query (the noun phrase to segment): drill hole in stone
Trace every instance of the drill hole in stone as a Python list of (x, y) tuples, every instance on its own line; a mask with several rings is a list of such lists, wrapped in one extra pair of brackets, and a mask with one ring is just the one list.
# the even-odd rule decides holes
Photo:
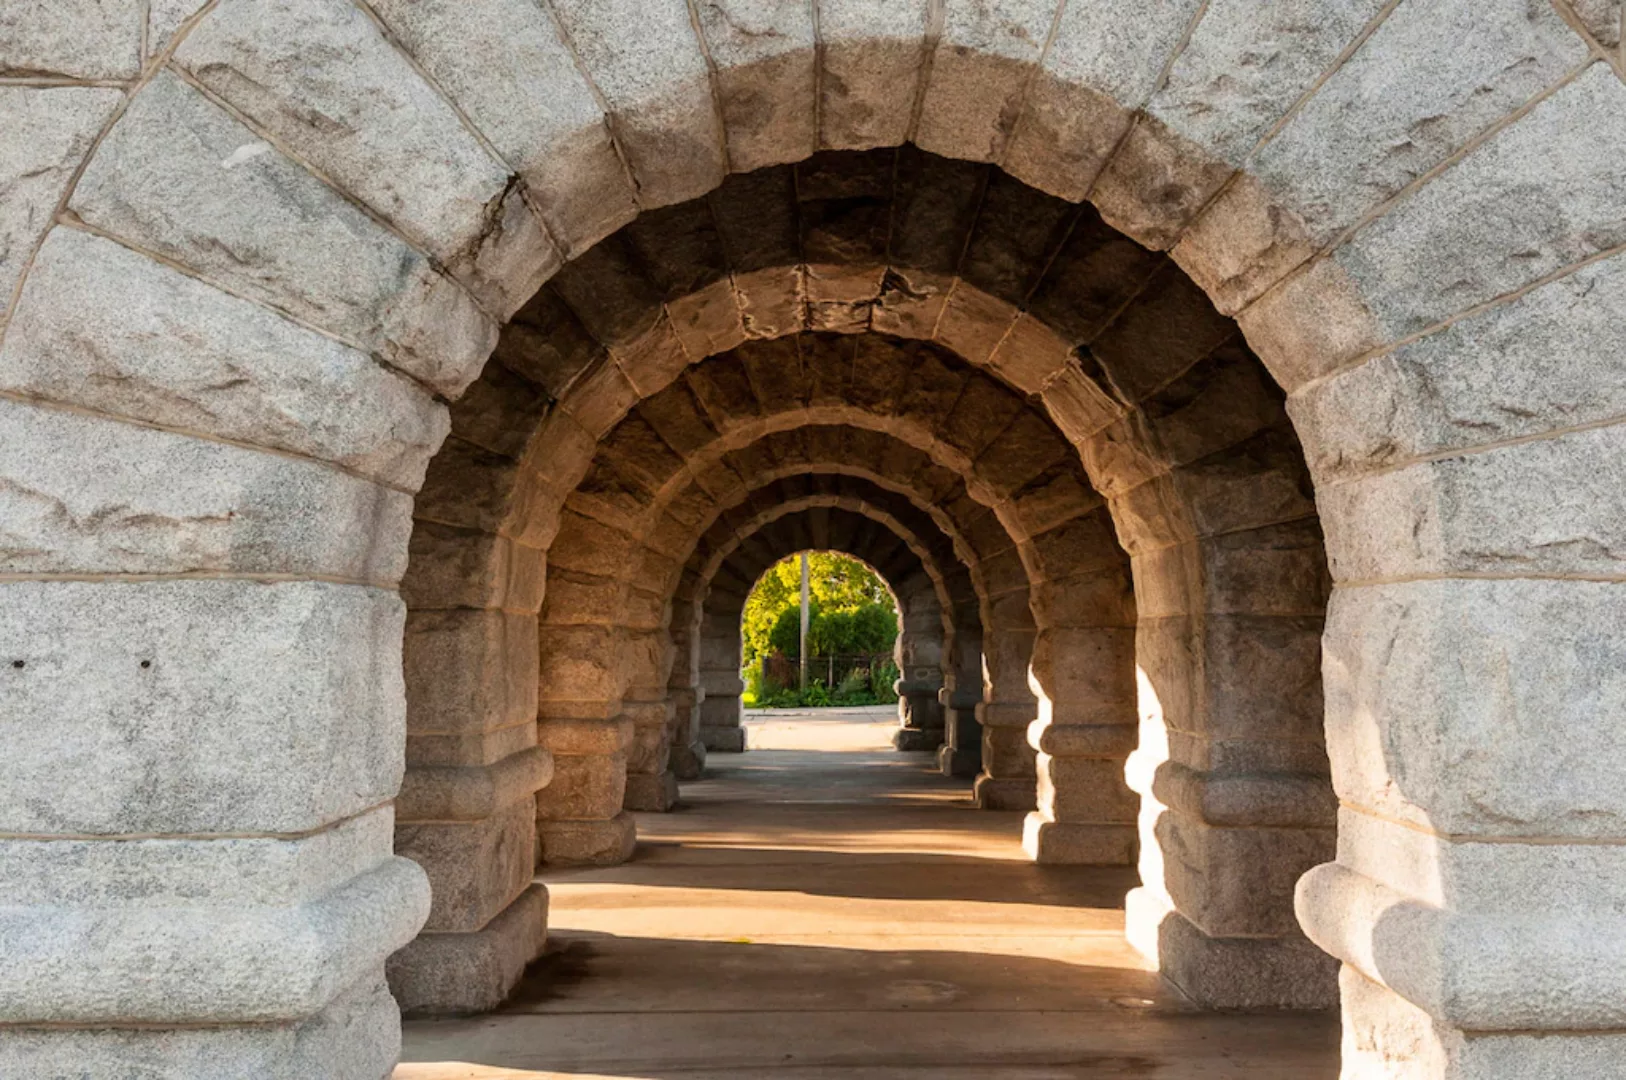
[(149, 660), (142, 660), (139, 664), (140, 668), (145, 669), (150, 669), (153, 663)]
[(20, 660), (14, 660), (12, 666), (16, 669), (21, 669), (25, 667), (26, 663), (24, 660), (18, 659)]

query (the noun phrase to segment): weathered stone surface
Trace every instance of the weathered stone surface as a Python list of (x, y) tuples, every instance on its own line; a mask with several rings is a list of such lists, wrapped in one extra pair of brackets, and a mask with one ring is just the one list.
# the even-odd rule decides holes
[(1329, 609), (1326, 649), (1327, 736), (1336, 788), (1344, 801), (1445, 833), (1575, 837), (1616, 835), (1626, 808), (1613, 773), (1618, 730), (1607, 724), (1570, 724), (1564, 718), (1607, 714), (1621, 690), (1617, 680), (1598, 673), (1614, 671), (1620, 586), (1603, 582), (1538, 580), (1415, 581), (1338, 591)]
[(428, 885), (421, 870), (407, 859), (389, 857), (322, 896), (294, 906), (167, 907), (143, 906), (121, 908), (11, 907), (0, 918), (0, 938), (7, 946), (1, 960), (0, 1017), (9, 1024), (187, 1024), (295, 1021), (317, 1014), (358, 979), (382, 966), (386, 956), (410, 940), (428, 912)]
[(392, 32), (524, 178), (544, 216), (570, 256), (577, 255), (636, 216), (635, 195), (625, 167), (617, 156), (603, 113), (544, 6), (523, 0), (378, 0), (372, 5)]
[(535, 616), (516, 612), (466, 610), (416, 610), (409, 612), (403, 649), (408, 691), (408, 726), (416, 733), (475, 733), (503, 730), (537, 714), (538, 628)]
[(389, 858), (392, 850), (393, 814), (388, 806), (362, 813), (330, 828), (297, 837), (245, 836), (217, 839), (144, 839), (109, 842), (99, 839), (11, 839), (0, 842), (0, 905), (9, 909), (48, 904), (81, 909), (138, 909), (145, 906), (190, 907), (292, 906), (318, 899)]
[(1626, 445), (1626, 431), (1609, 426), (1466, 456), (1417, 463), (1396, 471), (1325, 487), (1322, 499), (1328, 521), (1338, 523), (1327, 551), (1337, 580), (1357, 581), (1454, 572), (1543, 575), (1607, 576), (1616, 573), (1623, 524), (1617, 486), (1610, 482), (1609, 465)]
[[(0, 86), (0, 110), (15, 133), (0, 146), (0, 299), (0, 318), (8, 313), (12, 293), (35, 250), (52, 223), (52, 219), (74, 173), (90, 149), (93, 139), (123, 98), (118, 89), (83, 87), (32, 88)], [(26, 7), (43, 10), (44, 2)]]
[(545, 552), (482, 532), (419, 520), (413, 526), (408, 567), (401, 584), (402, 599), (414, 610), (461, 608), (499, 608), (511, 611), (534, 613), (541, 607), (546, 577)]
[(370, 1080), (393, 1068), (400, 1049), (400, 1012), (378, 973), (371, 973), (317, 1014), (300, 1022), (183, 1028), (10, 1029), (0, 1048), (0, 1070), (19, 1076), (55, 1077), (72, 1076), (79, 1080), (125, 1080), (135, 1072), (151, 1080), (188, 1080), (200, 1076), (229, 1080), (299, 1080), (318, 1075)]
[(139, 74), (145, 5), (137, 0), (19, 0), (0, 13), (0, 76), (47, 76), (89, 79), (129, 79)]
[(1144, 5), (1115, 2), (1065, 6), (1011, 142), (1005, 167), (1022, 180), (1058, 197), (1077, 200), (1085, 195), (1129, 124), (1129, 111), (1140, 107), (1152, 93), (1163, 66), (1171, 58), (1199, 6), (1196, 0), (1175, 0), (1148, 11)]
[(515, 802), (528, 799), (551, 780), (553, 768), (552, 758), (547, 749), (539, 746), (526, 749), (489, 766), (452, 767), (426, 766), (409, 768), (396, 801), (396, 810), (402, 821), (476, 821), (491, 817)]
[(1134, 824), (1122, 825), (1064, 822), (1052, 821), (1040, 812), (1027, 814), (1024, 820), (1023, 849), (1031, 860), (1042, 865), (1127, 866), (1134, 864), (1138, 840)]
[(623, 802), (625, 809), (633, 811), (663, 813), (673, 808), (679, 798), (678, 781), (676, 773), (669, 770), (656, 773), (630, 773), (627, 779), (626, 793)]
[[(1328, 1009), (1337, 1003), (1337, 963), (1302, 937), (1249, 939), (1209, 937), (1176, 912), (1166, 912), (1148, 922), (1162, 973), (1191, 999), (1212, 1008), (1272, 1009)], [(1134, 902), (1144, 889), (1130, 893), (1128, 919), (1143, 919)]]
[(1291, 400), (1288, 407), (1302, 436), (1309, 464), (1319, 477), (1336, 479), (1451, 449), (1536, 435), (1550, 430), (1599, 422), (1626, 412), (1626, 374), (1615, 360), (1626, 346), (1626, 263), (1617, 258), (1591, 265), (1529, 293), (1515, 301), (1484, 311), (1308, 389)]
[(659, 207), (696, 197), (716, 187), (726, 172), (721, 124), (713, 101), (709, 71), (685, 4), (676, 0), (557, 0), (551, 5), (587, 75), (609, 105), (615, 135), (632, 171), (641, 208)]
[(1345, 1057), (1347, 1068), (1367, 1070), (1406, 1068), (1405, 1076), (1424, 1077), (1456, 1073), (1465, 1077), (1517, 1077), (1532, 1080), (1554, 1080), (1589, 1073), (1606, 1077), (1626, 1048), (1620, 1035), (1608, 1033), (1550, 1034), (1470, 1034), (1445, 1025), (1425, 1011), (1346, 965), (1338, 978), (1349, 1048)]
[(636, 824), (631, 814), (624, 811), (609, 820), (551, 820), (538, 822), (539, 862), (557, 866), (586, 865), (618, 865), (630, 858), (636, 843)]
[[(1316, 243), (1322, 243), (1562, 77), (1585, 59), (1586, 46), (1549, 5), (1512, 0), (1446, 0), (1426, 5), (1401, 5), (1259, 153), (1250, 169), (1297, 214)], [(1487, 222), (1483, 214), (1463, 214), (1460, 220), (1471, 229)], [(1458, 47), (1442, 49), (1422, 44), (1448, 41)]]
[(1059, 6), (1056, 0), (1005, 0), (996, 3), (946, 5), (913, 142), (925, 150), (948, 157), (977, 161), (999, 161), (1022, 108), (1027, 85), (1047, 41)]
[[(0, 386), (21, 394), (319, 458), (406, 489), (416, 489), (447, 430), (446, 411), (412, 382), (377, 366), (367, 355), (297, 325), (265, 308), (221, 292), (110, 241), (71, 229), (57, 229), (48, 237), (35, 262), (0, 355)], [(70, 325), (61, 314), (78, 313)]]
[(314, 574), (392, 585), (404, 569), (405, 539), (409, 530), (410, 497), (308, 461), (45, 408), (0, 401), (0, 455), (7, 484), (0, 503), (8, 508), (0, 535), (0, 565), (12, 573), (146, 573), (220, 571), (248, 574)]
[[(4, 714), (8, 780), (0, 797), (0, 828), (13, 833), (107, 833), (299, 832), (369, 808), (394, 796), (402, 775), (403, 693), (399, 648), (403, 615), (395, 595), (381, 590), (319, 583), (262, 584), (237, 581), (178, 581), (118, 584), (16, 582), (0, 585), (0, 641), (7, 700), (16, 704)], [(52, 796), (65, 781), (78, 793), (71, 801)]]
[(486, 820), (461, 822), (402, 822), (396, 827), (395, 854), (415, 861), (428, 874), (431, 890), (431, 903), (425, 930), (437, 932), (473, 932), (482, 929), (528, 887), (533, 875), (536, 838), (535, 806), (531, 798), (523, 798), (508, 805)]
[(489, 1011), (500, 1005), (522, 976), (525, 966), (540, 955), (546, 943), (548, 896), (545, 886), (534, 882), (517, 899), (479, 931), (465, 934), (423, 933), (388, 959), (386, 966), (390, 989), (404, 1016), (456, 1015)]
[(356, 6), (332, 0), (224, 0), (180, 46), (174, 60), (211, 90), (298, 155), (416, 239), (445, 264), (460, 264), (480, 241), (506, 185), (505, 169), (490, 157), (449, 106), (379, 32), (375, 24)]
[(76, 188), (70, 207), (88, 223), (180, 262), (226, 288), (277, 307), (353, 341), (443, 393), (454, 394), (474, 378), (495, 341), (495, 329), (464, 289), (434, 271), (428, 261), (173, 75), (160, 74), (136, 98), (94, 156)]
[(622, 811), (627, 781), (627, 760), (624, 752), (609, 754), (568, 754), (555, 751), (555, 771), (553, 780), (539, 797), (537, 810), (539, 821), (607, 821)]
[[(1544, 275), (1626, 242), (1626, 224), (1618, 213), (1626, 183), (1605, 146), (1626, 135), (1626, 88), (1607, 66), (1598, 64), (1338, 250), (1336, 258), (1362, 289), (1384, 332), (1391, 338), (1422, 330), (1436, 321), (1519, 288)], [(1586, 129), (1593, 137), (1577, 146), (1564, 133)]]
[(205, 7), (205, 0), (147, 0), (147, 55), (149, 59), (171, 47), (177, 34), (188, 21)]
[(818, 13), (823, 69), (820, 74), (819, 145), (828, 149), (864, 149), (899, 146), (910, 134), (929, 17), (928, 4), (915, 0), (879, 5), (869, 0), (819, 0)]
[(817, 149), (815, 86), (815, 51), (813, 5), (780, 4), (769, 0), (715, 0), (697, 7), (699, 25), (716, 68), (715, 80), (727, 139), (730, 168), (737, 173), (800, 160)]

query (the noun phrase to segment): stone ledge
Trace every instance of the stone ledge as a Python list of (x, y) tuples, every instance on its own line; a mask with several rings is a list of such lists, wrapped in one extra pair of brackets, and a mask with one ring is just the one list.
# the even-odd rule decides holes
[(714, 727), (702, 726), (700, 730), (701, 743), (708, 752), (741, 753), (747, 749), (747, 738), (745, 730), (740, 727)]
[(400, 1014), (376, 968), (312, 1018), (297, 1022), (188, 1028), (133, 1029), (99, 1028), (9, 1029), (0, 1040), (0, 1076), (38, 1078), (72, 1077), (77, 1080), (199, 1080), (311, 1080), (316, 1077), (349, 1080), (377, 1080), (394, 1067), (400, 1049)]
[(1047, 819), (1041, 812), (1028, 813), (1024, 821), (1023, 849), (1034, 862), (1051, 865), (1134, 866), (1138, 849), (1138, 834), (1135, 824), (1059, 822)]
[(424, 933), (389, 958), (386, 967), (390, 988), (405, 1016), (469, 1014), (488, 1011), (499, 1006), (522, 976), (525, 967), (541, 953), (546, 941), (548, 894), (543, 884), (534, 883), (481, 930), (469, 933)]
[(636, 844), (636, 826), (631, 813), (623, 811), (610, 820), (542, 820), (538, 822), (538, 863), (559, 866), (610, 866), (622, 864), (631, 857)]
[(316, 1015), (367, 972), (378, 969), (389, 954), (410, 940), (428, 916), (430, 898), (427, 877), (412, 861), (394, 856), (317, 900), (291, 907), (10, 908), (0, 914), (0, 1024), (192, 1024), (295, 1021)]
[(546, 787), (552, 778), (554, 765), (552, 755), (543, 747), (531, 747), (489, 766), (449, 767), (408, 767), (396, 805), (397, 821), (402, 824), (424, 821), (478, 821), (492, 816), (509, 805)]
[(1467, 1031), (1581, 1031), (1626, 1029), (1626, 919), (1616, 910), (1543, 909), (1520, 915), (1507, 912), (1480, 914), (1454, 911), (1416, 900), (1337, 863), (1326, 863), (1307, 872), (1298, 882), (1295, 909), (1306, 934), (1316, 944), (1378, 985), (1388, 988), (1440, 1021)]

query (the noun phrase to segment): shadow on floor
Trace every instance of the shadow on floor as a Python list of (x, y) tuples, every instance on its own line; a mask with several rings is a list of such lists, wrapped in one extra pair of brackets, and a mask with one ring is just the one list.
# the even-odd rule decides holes
[(1135, 868), (1044, 866), (1012, 860), (942, 854), (844, 851), (789, 847), (820, 842), (820, 835), (791, 832), (774, 837), (781, 846), (697, 846), (675, 841), (642, 841), (631, 862), (604, 869), (549, 870), (538, 877), (546, 884), (625, 884), (651, 889), (719, 889), (752, 892), (788, 892), (848, 899), (919, 901), (958, 901), (1122, 910), (1125, 894), (1140, 884)]
[(1337, 1075), (1337, 1018), (1315, 1014), (1214, 1014), (1194, 1010), (1152, 972), (1087, 962), (1092, 945), (1054, 942), (1062, 958), (946, 948), (870, 949), (722, 941), (689, 941), (571, 932), (552, 945), (497, 1016), (409, 1023), (406, 1056), (395, 1080), (512, 1080), (532, 1076), (612, 1077), (645, 1080), (764, 1077), (983, 1080), (1061, 1078), (1155, 1077), (1159, 1080), (1330, 1080)]

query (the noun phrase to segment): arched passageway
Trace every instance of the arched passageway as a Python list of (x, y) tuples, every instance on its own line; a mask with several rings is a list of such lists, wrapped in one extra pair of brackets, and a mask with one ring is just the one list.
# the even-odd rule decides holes
[[(1367, 2), (1300, 16), (1278, 4), (757, 6), (606, 1), (128, 4), (22, 7), (0, 49), (15, 134), (4, 136), (3, 311), (5, 759), (0, 768), (7, 892), (0, 1063), (15, 1072), (117, 1075), (142, 1059), (166, 1074), (380, 1076), (396, 1051), (385, 958), (403, 999), (478, 1007), (500, 998), (541, 939), (544, 897), (529, 885), (534, 848), (602, 859), (632, 840), (619, 809), (636, 732), (652, 778), (676, 713), (670, 609), (689, 557), (779, 436), (830, 429), (844, 446), (883, 436), (961, 483), (983, 640), (979, 790), (999, 800), (1035, 769), (1032, 850), (1087, 862), (1125, 849), (1116, 799), (1125, 777), (1142, 802), (1130, 934), (1178, 985), (1208, 1004), (1326, 1004), (1332, 956), (1340, 963), (1347, 1076), (1600, 1075), (1619, 1054), (1619, 965), (1609, 960), (1621, 808), (1614, 726), (1618, 415), (1621, 57), (1611, 4)], [(852, 467), (802, 436), (808, 466)], [(1246, 62), (1257, 41), (1280, 42), (1269, 65)]]

